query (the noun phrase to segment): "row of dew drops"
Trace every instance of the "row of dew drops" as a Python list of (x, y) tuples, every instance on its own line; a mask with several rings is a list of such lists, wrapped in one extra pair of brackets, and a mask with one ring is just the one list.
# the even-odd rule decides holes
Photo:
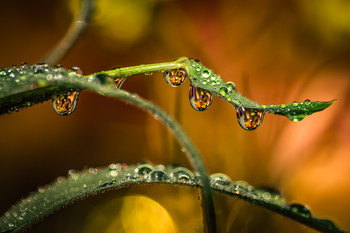
[[(133, 183), (153, 182), (172, 183), (181, 183), (192, 186), (201, 185), (201, 180), (198, 174), (194, 174), (187, 168), (179, 166), (171, 166), (158, 165), (154, 166), (148, 163), (142, 163), (136, 166), (128, 166), (122, 163), (111, 164), (105, 169), (90, 168), (83, 172), (79, 172), (75, 170), (69, 170), (67, 177), (57, 177), (55, 185), (44, 187), (38, 187), (38, 193), (23, 200), (17, 207), (5, 213), (6, 218), (4, 222), (11, 230), (23, 222), (26, 216), (29, 211), (36, 211), (32, 208), (44, 208), (53, 204), (48, 202), (56, 200), (48, 200), (43, 194), (49, 192), (56, 192), (60, 189), (61, 195), (72, 195), (72, 192), (81, 194), (83, 189), (91, 190), (91, 192), (119, 186), (124, 184)], [(234, 182), (226, 175), (222, 173), (215, 173), (210, 176), (210, 182), (212, 187), (218, 191), (228, 193), (244, 199), (249, 199), (259, 201), (267, 202), (284, 208), (301, 217), (306, 218), (312, 218), (309, 208), (301, 204), (296, 203), (288, 204), (284, 199), (279, 191), (271, 188), (255, 188), (244, 181), (238, 181)], [(88, 178), (97, 175), (99, 180), (97, 188), (95, 182), (87, 182)], [(325, 221), (325, 223), (329, 224), (328, 228), (335, 227), (333, 223)], [(58, 199), (63, 197), (56, 193)], [(67, 179), (68, 184), (62, 185)]]
[[(246, 130), (254, 130), (258, 128), (261, 124), (263, 120), (264, 116), (264, 111), (256, 109), (250, 109), (239, 106), (236, 111), (237, 117), (238, 122), (241, 127)], [(207, 110), (210, 106), (212, 102), (213, 95), (210, 91), (194, 86), (191, 82), (189, 92), (189, 97), (190, 103), (193, 108), (198, 111), (202, 111)], [(169, 70), (164, 72), (164, 76), (168, 84), (175, 87), (180, 85), (184, 82), (187, 77), (187, 72), (182, 68), (174, 70)], [(230, 101), (230, 96), (229, 98), (228, 93), (236, 91), (235, 83), (231, 82), (227, 82), (225, 86), (220, 87), (219, 93), (229, 101)], [(203, 79), (203, 84), (206, 85), (208, 80), (210, 76), (210, 71), (207, 69), (202, 69), (201, 66), (195, 66), (196, 71), (200, 72)], [(215, 81), (216, 77), (212, 76), (210, 79), (217, 84)]]

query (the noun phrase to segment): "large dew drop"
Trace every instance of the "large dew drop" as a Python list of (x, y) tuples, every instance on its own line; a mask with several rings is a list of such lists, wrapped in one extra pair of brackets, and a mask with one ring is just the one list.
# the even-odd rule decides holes
[(169, 70), (168, 70), (164, 72), (164, 76), (167, 82), (172, 86), (178, 86), (182, 84), (185, 80), (187, 76), (187, 72), (183, 69), (179, 68), (181, 69)]
[(205, 90), (194, 86), (192, 85), (190, 85), (189, 95), (190, 103), (193, 108), (198, 111), (203, 111), (207, 109), (208, 109), (212, 102), (212, 96), (211, 92)]
[(53, 107), (56, 112), (57, 113), (62, 116), (65, 116), (70, 114), (75, 110), (79, 93), (78, 91), (74, 91), (66, 94), (60, 95), (54, 98), (52, 102)]
[(258, 128), (261, 124), (263, 120), (264, 115), (264, 111), (256, 109), (249, 109), (241, 106), (239, 107), (238, 107), (236, 112), (237, 114), (237, 118), (238, 122), (243, 129), (248, 130), (254, 130)]

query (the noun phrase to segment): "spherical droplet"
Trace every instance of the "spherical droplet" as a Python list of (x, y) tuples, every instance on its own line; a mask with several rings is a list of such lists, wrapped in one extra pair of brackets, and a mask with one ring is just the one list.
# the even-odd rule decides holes
[(159, 170), (153, 170), (149, 175), (149, 179), (150, 181), (154, 181), (157, 182), (157, 181), (161, 182), (168, 181), (169, 179), (168, 175), (163, 171)]
[(292, 104), (292, 106), (296, 107), (297, 105), (298, 107), (298, 102), (294, 101)]
[(264, 115), (264, 111), (256, 109), (245, 109), (245, 108), (241, 106), (239, 107), (238, 107), (236, 112), (237, 114), (237, 118), (238, 122), (243, 129), (248, 130), (254, 130), (258, 128), (261, 124), (263, 120)]
[(226, 187), (230, 185), (232, 181), (231, 180), (228, 176), (222, 173), (215, 173), (210, 176), (210, 181), (212, 185), (219, 186), (226, 186)]
[(169, 84), (172, 86), (178, 86), (182, 84), (185, 80), (187, 76), (187, 72), (184, 69), (180, 68), (181, 69), (169, 70), (165, 71), (163, 74), (168, 84)]
[(222, 96), (226, 96), (228, 92), (228, 88), (225, 87), (221, 87), (219, 91)]
[(309, 209), (306, 206), (296, 203), (289, 205), (289, 207), (292, 211), (293, 212), (297, 214), (308, 218), (311, 217), (311, 213)]
[(257, 188), (258, 193), (260, 193), (261, 198), (265, 200), (274, 201), (280, 201), (282, 200), (282, 196), (280, 192), (280, 191), (277, 190), (273, 188), (269, 187), (264, 187), (262, 188)]
[(288, 115), (286, 115), (289, 119), (290, 120), (294, 122), (298, 122), (302, 120), (306, 117), (306, 114), (297, 114), (294, 112), (289, 113)]
[(236, 91), (236, 87), (234, 83), (232, 82), (228, 82), (227, 81), (226, 86), (229, 92)]
[(203, 111), (207, 109), (208, 109), (212, 102), (212, 96), (211, 92), (205, 90), (194, 86), (192, 85), (190, 85), (189, 95), (190, 103), (193, 108), (198, 111)]
[(83, 75), (83, 74), (82, 70), (78, 67), (71, 67), (69, 70), (69, 72), (79, 75)]
[(205, 68), (202, 72), (202, 77), (204, 78), (208, 78), (210, 75), (210, 71), (206, 69)]
[(54, 110), (60, 115), (65, 116), (70, 114), (75, 110), (79, 93), (78, 91), (74, 91), (74, 92), (69, 93), (58, 96), (54, 98), (52, 102)]
[(175, 178), (176, 181), (183, 183), (190, 183), (193, 179), (194, 175), (193, 174), (189, 169), (182, 167), (177, 167), (171, 172), (170, 176)]
[(146, 178), (147, 178), (150, 173), (154, 170), (152, 166), (153, 165), (147, 164), (141, 164), (135, 169), (135, 173), (141, 177)]
[(311, 103), (310, 99), (307, 99), (303, 102), (307, 105), (310, 105)]

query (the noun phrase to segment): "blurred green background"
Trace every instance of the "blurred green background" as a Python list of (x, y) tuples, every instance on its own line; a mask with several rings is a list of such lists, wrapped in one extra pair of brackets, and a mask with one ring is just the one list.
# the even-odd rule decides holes
[[(260, 103), (267, 104), (289, 103), (307, 99), (324, 101), (338, 99), (329, 109), (308, 117), (298, 123), (291, 122), (287, 118), (267, 114), (258, 131), (246, 132), (238, 126), (234, 107), (215, 96), (211, 107), (206, 112), (197, 112), (191, 108), (188, 98), (189, 81), (176, 88), (167, 85), (161, 74), (131, 77), (124, 84), (124, 88), (156, 103), (176, 118), (182, 125), (201, 153), (210, 173), (223, 172), (235, 180), (244, 180), (255, 186), (266, 186), (278, 188), (289, 201), (307, 204), (315, 215), (330, 218), (345, 229), (350, 230), (350, 107), (350, 42), (350, 2), (343, 0), (312, 0), (308, 1), (248, 0), (187, 1), (163, 0), (98, 0), (94, 17), (87, 31), (74, 48), (60, 63), (66, 67), (78, 66), (87, 74), (116, 67), (170, 61), (182, 56), (194, 57), (218, 74), (226, 81), (233, 81), (240, 93)], [(71, 169), (79, 170), (89, 167), (102, 167), (115, 162), (134, 164), (141, 161), (149, 161), (155, 164), (175, 163), (189, 166), (181, 149), (165, 127), (152, 117), (133, 107), (116, 100), (84, 91), (80, 94), (76, 111), (68, 117), (59, 116), (54, 112), (50, 101), (16, 113), (0, 116), (0, 183), (1, 187), (0, 202), (1, 215), (15, 202), (40, 186), (48, 184)], [(72, 20), (79, 2), (66, 0), (44, 1), (5, 0), (1, 2), (0, 27), (0, 67), (38, 62), (50, 52), (64, 35)], [(290, 229), (291, 222), (254, 207), (249, 207), (220, 196), (217, 201), (219, 207), (218, 214), (223, 232), (283, 232), (310, 231), (304, 227), (296, 224)], [(175, 200), (185, 206), (197, 200), (197, 194), (190, 192)], [(199, 211), (194, 207), (188, 210), (189, 219)], [(165, 190), (151, 196), (154, 200), (169, 192)], [(173, 202), (173, 197), (168, 199), (168, 204)]]

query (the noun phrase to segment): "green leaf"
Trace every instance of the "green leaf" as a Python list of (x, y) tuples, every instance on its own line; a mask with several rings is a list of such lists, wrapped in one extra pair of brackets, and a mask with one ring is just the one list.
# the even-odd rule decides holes
[[(201, 183), (198, 174), (194, 174), (188, 169), (183, 167), (165, 166), (157, 166), (155, 167), (150, 164), (141, 164), (134, 166), (127, 166), (120, 164), (111, 164), (109, 167), (102, 169), (91, 168), (82, 172), (78, 172), (74, 170), (69, 170), (67, 178), (59, 177), (56, 182), (46, 187), (39, 188), (37, 192), (33, 193), (18, 203), (5, 213), (0, 219), (0, 232), (18, 232), (27, 228), (44, 217), (77, 200), (81, 200), (99, 192), (113, 190), (137, 184), (149, 185), (157, 183), (175, 185), (184, 185), (192, 187), (200, 187)], [(272, 189), (260, 188), (255, 188), (242, 181), (233, 182), (224, 174), (219, 173), (211, 175), (210, 180), (211, 188), (216, 191), (234, 197), (239, 198), (251, 203), (273, 211), (303, 224), (307, 226), (323, 232), (345, 232), (336, 226), (330, 220), (315, 218), (306, 207), (300, 204), (291, 204), (286, 201), (278, 191)]]

